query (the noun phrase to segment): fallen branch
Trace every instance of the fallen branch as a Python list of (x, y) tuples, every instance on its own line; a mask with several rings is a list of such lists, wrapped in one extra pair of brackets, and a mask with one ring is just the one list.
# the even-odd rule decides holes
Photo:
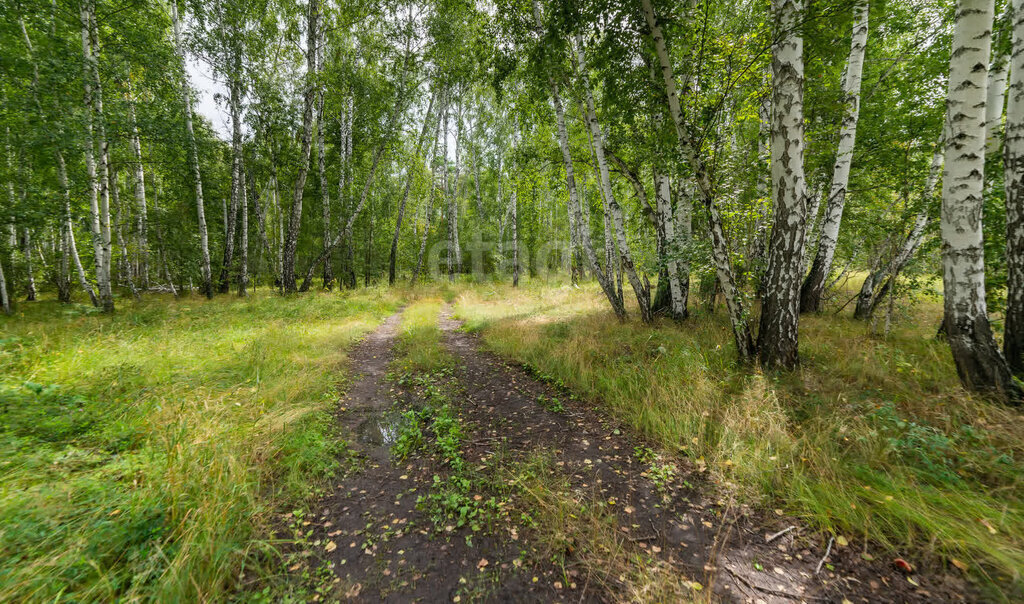
[(796, 528), (795, 525), (792, 525), (776, 533), (766, 537), (766, 543), (770, 543), (779, 537), (788, 533)]
[(834, 541), (834, 537), (831, 537), (826, 549), (826, 551), (824, 555), (818, 564), (815, 571), (815, 575), (819, 574), (822, 566), (829, 555)]

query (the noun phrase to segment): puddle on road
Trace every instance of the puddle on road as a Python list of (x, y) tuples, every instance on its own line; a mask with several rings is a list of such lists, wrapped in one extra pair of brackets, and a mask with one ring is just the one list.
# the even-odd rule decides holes
[(387, 450), (396, 442), (401, 431), (408, 421), (398, 409), (387, 409), (378, 414), (366, 418), (357, 426), (357, 434), (360, 441), (377, 448)]

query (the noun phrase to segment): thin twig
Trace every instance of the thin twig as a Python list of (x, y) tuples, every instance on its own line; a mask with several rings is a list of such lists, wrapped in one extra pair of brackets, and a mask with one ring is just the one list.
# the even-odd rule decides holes
[(831, 537), (829, 542), (827, 546), (825, 554), (819, 562), (816, 568), (815, 575), (817, 575), (820, 571), (822, 566), (829, 555), (834, 541), (834, 537)]
[(859, 297), (860, 293), (858, 292), (834, 312), (834, 315), (837, 315), (843, 311), (851, 302)]
[(791, 531), (796, 528), (795, 525), (792, 525), (776, 533), (771, 535), (766, 538), (766, 543), (770, 543), (779, 537)]

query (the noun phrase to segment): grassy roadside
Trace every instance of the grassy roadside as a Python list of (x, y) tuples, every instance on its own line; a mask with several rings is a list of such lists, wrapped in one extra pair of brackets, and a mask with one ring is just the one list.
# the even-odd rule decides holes
[(221, 599), (259, 573), (261, 560), (273, 559), (274, 545), (265, 537), (272, 511), (299, 504), (333, 473), (342, 444), (333, 436), (331, 412), (338, 393), (345, 348), (375, 326), (398, 305), (392, 295), (369, 289), (353, 294), (316, 294), (284, 299), (262, 293), (245, 300), (223, 297), (210, 301), (195, 298), (174, 302), (153, 296), (135, 304), (125, 300), (114, 317), (101, 316), (84, 306), (66, 307), (47, 302), (26, 306), (24, 313), (0, 322), (0, 601), (205, 601)]
[(725, 317), (700, 313), (681, 327), (665, 322), (652, 327), (614, 321), (594, 291), (531, 284), (518, 290), (492, 285), (475, 286), (460, 296), (456, 312), (499, 353), (529, 365), (539, 373), (603, 404), (609, 411), (663, 445), (708, 465), (723, 484), (746, 498), (782, 506), (828, 532), (843, 536), (870, 556), (884, 553), (867, 549), (869, 540), (916, 561), (937, 560), (962, 568), (1008, 600), (1021, 596), (1024, 561), (1024, 478), (1019, 461), (1024, 453), (1024, 422), (1019, 413), (972, 397), (963, 392), (944, 344), (933, 340), (939, 310), (927, 302), (918, 303), (914, 322), (902, 321), (886, 339), (869, 335), (863, 323), (828, 315), (801, 320), (803, 368), (792, 374), (763, 374), (736, 367)]

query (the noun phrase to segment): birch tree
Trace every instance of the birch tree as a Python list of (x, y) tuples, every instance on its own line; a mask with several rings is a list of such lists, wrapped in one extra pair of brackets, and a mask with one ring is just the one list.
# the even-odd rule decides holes
[[(395, 229), (392, 240), (389, 255), (389, 285), (395, 285), (397, 258), (399, 237), (406, 206), (416, 171), (414, 167), (419, 162), (422, 146), (429, 132), (433, 108), (437, 96), (436, 92), (430, 100), (411, 163), (407, 169), (406, 182), (398, 208)], [(440, 121), (436, 120), (433, 139), (428, 151), (425, 164), (431, 165), (433, 160), (433, 154), (438, 136)], [(445, 101), (442, 97), (441, 102), (441, 113), (446, 110)]]
[[(113, 312), (114, 307), (110, 268), (112, 259), (110, 220), (110, 187), (108, 149), (105, 131), (102, 92), (98, 62), (98, 32), (95, 22), (95, 6), (93, 0), (82, 0), (80, 7), (81, 34), (84, 63), (84, 99), (87, 118), (86, 123), (85, 158), (88, 175), (91, 217), (91, 228), (95, 258), (95, 272), (101, 308), (106, 312)], [(98, 166), (95, 150), (98, 144)]]
[(1004, 151), (1006, 211), (1007, 306), (1006, 310), (1003, 351), (1011, 370), (1018, 375), (1024, 374), (1024, 0), (1012, 0), (1012, 45), (1010, 74), (1012, 78), (1007, 106)]
[(765, 368), (794, 368), (798, 362), (798, 329), (800, 305), (799, 290), (805, 233), (807, 198), (803, 161), (804, 151), (804, 127), (803, 94), (804, 79), (803, 40), (798, 28), (803, 12), (803, 0), (773, 0), (772, 7), (777, 41), (773, 50), (771, 169), (774, 218), (769, 248), (768, 266), (764, 279), (758, 346), (759, 360)]
[(236, 38), (241, 34), (235, 30), (234, 37), (230, 44), (229, 93), (229, 103), (232, 127), (231, 135), (232, 157), (230, 204), (225, 226), (225, 235), (224, 254), (219, 286), (220, 293), (227, 293), (230, 288), (230, 270), (234, 259), (236, 222), (239, 211), (245, 204), (243, 194), (243, 161), (241, 121), (242, 117), (241, 98), (243, 93), (242, 78), (242, 53), (240, 41)]
[(868, 319), (887, 291), (894, 285), (893, 281), (911, 260), (921, 243), (929, 217), (929, 210), (937, 182), (942, 170), (944, 151), (944, 137), (940, 137), (934, 152), (928, 176), (922, 192), (921, 208), (916, 215), (910, 231), (897, 251), (885, 266), (877, 270), (869, 271), (863, 283), (857, 299), (854, 315), (856, 319)]
[[(328, 252), (332, 231), (331, 206), (328, 182), (325, 149), (324, 92), (321, 86), (318, 92), (316, 115), (317, 133), (317, 154), (323, 227), (323, 249)], [(334, 279), (333, 270), (333, 264), (329, 257), (324, 261), (323, 278), (323, 289), (328, 290), (332, 289)]]
[(37, 290), (34, 273), (32, 233), (32, 229), (28, 227), (24, 227), (22, 231), (22, 247), (25, 264), (26, 280), (26, 301), (35, 301), (37, 297)]
[[(813, 263), (800, 291), (800, 311), (805, 312), (816, 312), (820, 310), (822, 296), (826, 281), (831, 271), (845, 205), (855, 143), (861, 101), (860, 96), (864, 59), (868, 37), (869, 6), (867, 0), (858, 0), (854, 6), (854, 24), (843, 89), (845, 108), (835, 162), (831, 188), (826, 207), (824, 220), (821, 226), (817, 251)], [(799, 78), (802, 82), (802, 60)], [(797, 27), (795, 21), (789, 27)]]
[(1006, 102), (1009, 65), (1009, 58), (1004, 51), (1004, 44), (1007, 27), (1014, 14), (1011, 10), (1012, 0), (1008, 0), (1003, 12), (996, 20), (987, 83), (985, 116), (986, 153), (991, 155), (999, 152), (999, 148), (1002, 141), (1000, 134)]
[[(562, 100), (558, 83), (553, 75), (549, 73), (547, 77), (551, 101), (556, 118), (557, 138), (564, 165), (566, 185), (568, 190), (570, 211), (573, 215), (573, 222), (578, 225), (582, 225), (582, 213), (579, 195), (576, 184), (575, 173)], [(621, 297), (617, 293), (612, 282), (610, 265), (603, 268), (599, 265), (593, 245), (586, 231), (581, 229), (584, 256), (588, 268), (600, 285), (614, 312), (620, 320), (627, 316)], [(535, 25), (539, 36), (544, 37), (543, 24), (539, 2), (534, 0), (532, 4)]]
[[(338, 192), (343, 212), (348, 202), (348, 189), (351, 179), (349, 175), (351, 170), (352, 148), (352, 123), (354, 111), (354, 103), (351, 96), (346, 95), (343, 100), (342, 114), (339, 120), (339, 137), (341, 144), (339, 152), (339, 164)], [(346, 243), (348, 249), (344, 249), (342, 256), (349, 259), (339, 280), (339, 286), (343, 284), (354, 288), (354, 269), (347, 253), (352, 247)]]
[[(5, 141), (5, 157), (7, 172), (7, 180), (6, 185), (8, 200), (8, 207), (13, 209), (15, 205), (15, 190), (13, 178), (14, 171), (13, 166), (12, 155), (10, 147), (10, 128), (7, 126)], [(3, 258), (0, 256), (0, 309), (6, 314), (11, 314), (11, 308), (6, 280), (3, 270)]]
[(659, 25), (650, 0), (641, 0), (641, 6), (662, 74), (666, 97), (681, 154), (687, 160), (703, 204), (708, 212), (712, 254), (718, 280), (726, 301), (739, 357), (744, 360), (751, 358), (755, 352), (747, 315), (735, 278), (730, 257), (729, 244), (726, 238), (720, 213), (716, 202), (707, 168), (683, 114), (674, 73), (665, 38)]
[(205, 213), (202, 178), (200, 168), (199, 155), (194, 132), (193, 123), (191, 91), (188, 82), (186, 66), (186, 58), (184, 53), (180, 20), (178, 15), (177, 0), (171, 0), (171, 16), (176, 48), (181, 67), (181, 84), (186, 133), (189, 147), (189, 153), (195, 190), (196, 205), (200, 243), (202, 287), (202, 293), (212, 299), (213, 293), (212, 274), (209, 247), (209, 239)]
[[(304, 109), (301, 134), (301, 156), (295, 181), (293, 198), (286, 229), (283, 250), (282, 282), (285, 293), (295, 293), (297, 289), (295, 266), (298, 241), (302, 218), (302, 205), (306, 179), (308, 172), (311, 153), (313, 115), (314, 105), (317, 94), (316, 80), (317, 74), (317, 47), (319, 43), (318, 31), (320, 15), (319, 0), (309, 0), (307, 9), (306, 54), (307, 71), (303, 105)], [(302, 289), (308, 289), (308, 282)]]
[(587, 67), (583, 52), (583, 41), (581, 36), (576, 37), (576, 51), (584, 99), (585, 120), (589, 130), (599, 175), (602, 194), (608, 206), (613, 232), (620, 254), (619, 258), (636, 296), (642, 320), (649, 323), (652, 319), (650, 305), (650, 289), (638, 276), (626, 236), (622, 211), (612, 187), (605, 150), (604, 135), (597, 119), (594, 100), (587, 73)]
[(240, 243), (239, 241), (240, 254), (238, 288), (238, 293), (240, 297), (246, 297), (249, 280), (249, 270), (248, 265), (249, 261), (248, 250), (249, 243), (248, 236), (248, 211), (247, 194), (250, 187), (247, 187), (246, 175), (243, 169), (240, 180), (241, 189), (240, 196)]
[[(424, 216), (420, 242), (417, 257), (417, 261), (410, 280), (412, 286), (416, 285), (419, 275), (422, 269), (429, 235), (431, 221), (431, 217), (433, 213), (433, 201), (435, 193), (438, 188), (436, 181), (435, 169), (432, 162), (427, 164), (429, 172), (428, 191), (427, 198), (423, 204)], [(435, 140), (435, 147), (438, 143)]]
[(1021, 391), (1013, 381), (1009, 366), (997, 346), (988, 321), (985, 293), (982, 222), (985, 146), (985, 105), (993, 12), (993, 0), (958, 0), (956, 8), (947, 96), (947, 123), (950, 131), (945, 144), (945, 166), (943, 176), (941, 225), (943, 266), (945, 329), (959, 376), (965, 387), (971, 390), (992, 393), (1004, 399), (1019, 401)]
[[(52, 144), (57, 174), (58, 188), (63, 204), (63, 216), (60, 222), (60, 249), (61, 255), (56, 276), (56, 284), (58, 292), (58, 302), (67, 303), (71, 301), (69, 272), (71, 262), (70, 255), (74, 253), (74, 262), (76, 269), (82, 265), (73, 239), (71, 212), (70, 193), (65, 160), (62, 148), (63, 128), (58, 122), (56, 139)], [(30, 88), (34, 106), (41, 120), (47, 122), (49, 113), (44, 110), (40, 97), (40, 73), (32, 42), (25, 24), (25, 20), (22, 16), (19, 20), (19, 26), (32, 72)], [(98, 299), (82, 270), (79, 274), (82, 287), (88, 294), (94, 306), (98, 305)]]
[(141, 289), (145, 290), (149, 288), (148, 223), (145, 182), (145, 176), (140, 135), (136, 116), (135, 101), (132, 94), (131, 81), (131, 73), (129, 73), (127, 82), (128, 86), (126, 97), (128, 104), (132, 149), (134, 156), (134, 172), (135, 184), (134, 191), (136, 206), (136, 232), (138, 248), (138, 260), (136, 272), (140, 279), (139, 285)]

